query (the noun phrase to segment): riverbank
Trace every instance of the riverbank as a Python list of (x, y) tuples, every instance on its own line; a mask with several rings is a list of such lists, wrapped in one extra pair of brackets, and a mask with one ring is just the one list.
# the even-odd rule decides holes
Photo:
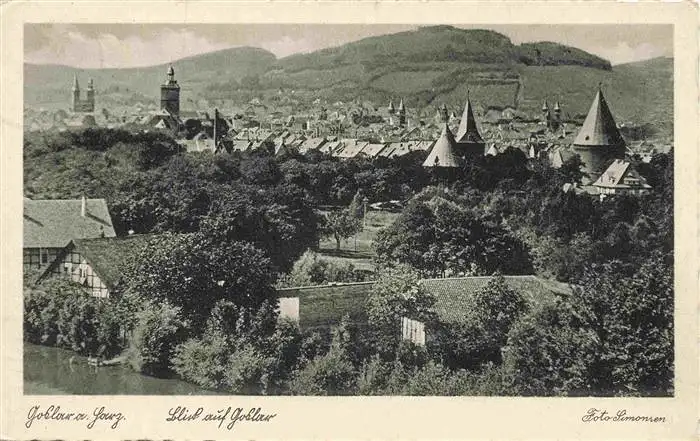
[(24, 394), (29, 395), (63, 395), (67, 394), (84, 395), (217, 395), (217, 393), (177, 379), (164, 379), (146, 376), (133, 371), (125, 366), (93, 366), (88, 363), (88, 358), (77, 355), (74, 352), (59, 348), (42, 346), (24, 342)]

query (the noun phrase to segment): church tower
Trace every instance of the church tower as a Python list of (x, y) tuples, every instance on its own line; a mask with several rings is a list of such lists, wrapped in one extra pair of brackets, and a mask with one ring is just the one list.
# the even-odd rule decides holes
[(174, 116), (179, 116), (180, 104), (180, 87), (174, 77), (174, 68), (170, 65), (167, 72), (167, 77), (165, 83), (161, 85), (161, 110), (165, 110)]
[(86, 97), (85, 110), (88, 112), (94, 112), (95, 108), (95, 93), (93, 80), (91, 77), (88, 82), (86, 93)]
[(74, 74), (74, 80), (72, 90), (72, 96), (71, 109), (74, 113), (80, 111), (80, 90), (78, 81), (77, 74)]
[(461, 118), (456, 137), (456, 141), (458, 148), (464, 157), (475, 156), (483, 156), (485, 152), (485, 142), (479, 132), (468, 92), (465, 107)]
[(404, 104), (403, 99), (401, 99), (398, 111), (399, 121), (399, 127), (403, 128), (406, 127), (406, 122), (407, 124), (406, 117), (406, 109)]

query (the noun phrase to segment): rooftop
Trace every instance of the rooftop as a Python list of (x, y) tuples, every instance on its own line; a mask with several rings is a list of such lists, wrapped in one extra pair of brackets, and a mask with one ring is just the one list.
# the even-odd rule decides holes
[(24, 248), (64, 248), (72, 239), (80, 239), (116, 236), (107, 205), (104, 199), (85, 199), (85, 210), (83, 214), (83, 203), (82, 199), (66, 200), (33, 200), (24, 198)]

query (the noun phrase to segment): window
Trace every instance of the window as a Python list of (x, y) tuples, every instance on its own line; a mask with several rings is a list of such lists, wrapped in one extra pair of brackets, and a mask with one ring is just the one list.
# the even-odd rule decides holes
[(40, 262), (43, 266), (43, 264), (47, 264), (49, 260), (49, 253), (48, 249), (40, 249)]

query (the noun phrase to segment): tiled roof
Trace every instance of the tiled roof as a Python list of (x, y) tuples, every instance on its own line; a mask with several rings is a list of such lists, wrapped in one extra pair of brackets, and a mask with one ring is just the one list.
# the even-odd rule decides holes
[(325, 327), (339, 323), (345, 314), (349, 315), (352, 322), (367, 322), (366, 302), (375, 282), (360, 282), (356, 283), (335, 284), (316, 286), (284, 288), (277, 289), (277, 296), (281, 298), (288, 297), (299, 297), (299, 314), (300, 326), (304, 328), (317, 327)]
[(606, 170), (593, 184), (593, 186), (607, 188), (627, 189), (632, 188), (650, 189), (652, 187), (647, 184), (645, 179), (636, 172), (628, 161), (621, 160), (614, 160)]
[[(372, 290), (375, 282), (361, 282), (302, 287), (282, 288), (277, 289), (277, 297), (298, 297), (300, 301), (300, 318), (302, 326), (318, 326), (336, 323), (347, 313), (355, 320), (366, 318), (366, 301)], [(422, 286), (436, 301), (434, 310), (442, 320), (448, 323), (458, 322), (464, 319), (472, 308), (473, 295), (486, 286), (493, 277), (471, 277), (424, 279), (420, 282)], [(539, 278), (533, 275), (527, 276), (503, 276), (508, 286), (522, 294), (526, 301), (531, 304), (536, 304), (557, 295), (569, 295), (572, 289), (566, 284)]]
[(460, 166), (461, 162), (455, 150), (456, 146), (455, 140), (447, 124), (445, 122), (441, 136), (436, 142), (423, 164), (424, 167), (456, 168)]
[[(428, 293), (435, 297), (436, 302), (433, 309), (444, 322), (459, 322), (466, 318), (466, 314), (472, 307), (473, 298), (476, 293), (487, 286), (492, 277), (469, 277), (430, 279), (421, 280), (421, 284)], [(523, 295), (525, 301), (531, 304), (536, 304), (556, 295), (567, 295), (572, 291), (567, 284), (541, 279), (532, 275), (527, 276), (503, 276), (507, 286)]]
[(245, 140), (240, 140), (238, 139), (232, 142), (232, 151), (239, 151), (243, 152), (246, 151), (251, 148), (253, 144), (251, 141)]
[(381, 151), (385, 148), (385, 144), (381, 143), (377, 143), (379, 144), (368, 144), (362, 151), (363, 154), (369, 157), (374, 157), (378, 156)]
[(97, 238), (102, 237), (115, 237), (115, 233), (106, 202), (102, 199), (86, 199), (86, 214), (82, 217), (82, 199), (70, 200), (34, 200), (24, 199), (24, 248), (63, 248), (73, 239)]
[(402, 142), (392, 143), (388, 146), (393, 149), (389, 157), (392, 158), (402, 156), (409, 153), (415, 149), (416, 141), (406, 141)]
[(595, 97), (585, 120), (574, 142), (574, 145), (581, 146), (615, 146), (626, 145), (619, 131), (601, 90), (599, 89)]
[(134, 235), (122, 238), (84, 239), (73, 240), (74, 249), (86, 259), (95, 272), (108, 287), (114, 287), (119, 281), (127, 266), (137, 255), (141, 248), (157, 237), (156, 235)]
[(310, 138), (304, 141), (299, 147), (299, 152), (303, 154), (310, 150), (318, 149), (327, 141), (322, 136), (317, 138)]
[(337, 150), (333, 155), (342, 158), (349, 158), (354, 157), (363, 150), (365, 146), (369, 145), (369, 143), (365, 141), (359, 141), (355, 139), (346, 139), (348, 140), (343, 140), (344, 148)]

